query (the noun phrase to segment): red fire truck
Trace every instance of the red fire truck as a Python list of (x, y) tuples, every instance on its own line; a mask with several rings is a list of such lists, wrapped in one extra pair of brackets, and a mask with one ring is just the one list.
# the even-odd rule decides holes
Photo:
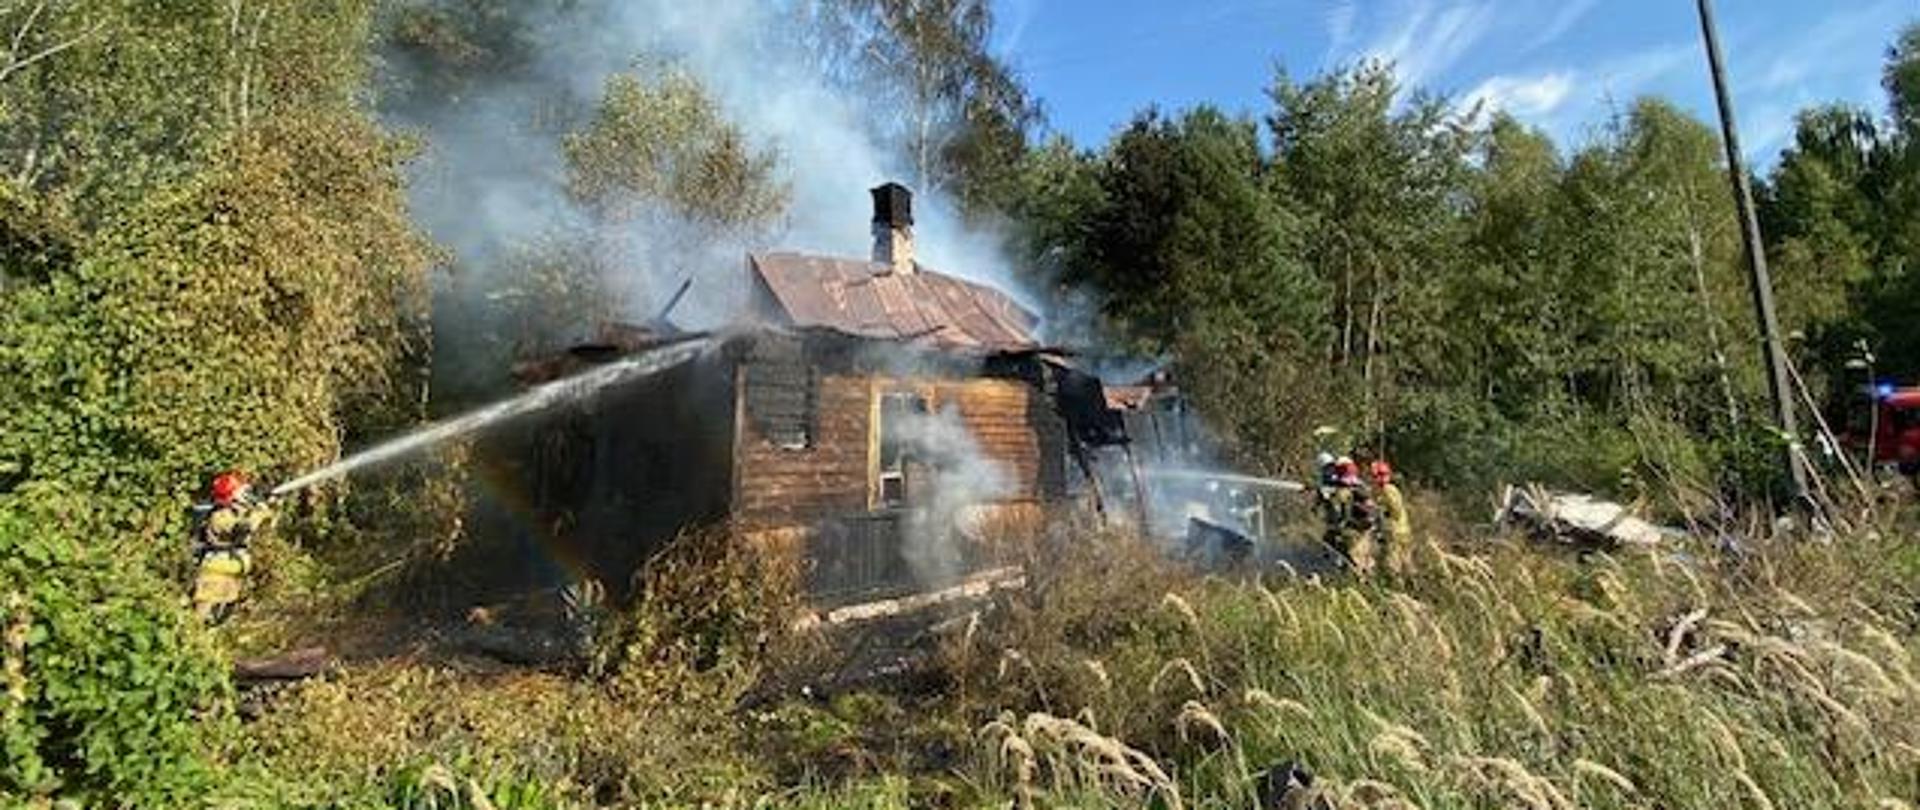
[(1874, 389), (1874, 410), (1871, 429), (1872, 462), (1876, 465), (1895, 465), (1901, 473), (1912, 476), (1920, 476), (1920, 387), (1899, 387), (1882, 383)]

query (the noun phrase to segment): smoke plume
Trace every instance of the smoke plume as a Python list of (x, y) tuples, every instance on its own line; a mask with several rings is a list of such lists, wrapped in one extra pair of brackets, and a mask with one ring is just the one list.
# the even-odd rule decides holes
[[(527, 294), (526, 268), (514, 260), (531, 243), (593, 232), (599, 225), (566, 194), (562, 138), (588, 119), (613, 75), (673, 70), (692, 77), (754, 148), (777, 155), (777, 177), (790, 194), (783, 219), (763, 231), (725, 232), (699, 226), (667, 206), (598, 240), (616, 249), (597, 258), (604, 267), (601, 288), (613, 294), (624, 317), (641, 321), (654, 314), (684, 278), (694, 285), (673, 318), (688, 328), (713, 328), (738, 317), (746, 251), (773, 248), (860, 257), (869, 253), (869, 188), (891, 179), (912, 182), (899, 144), (879, 143), (866, 123), (890, 112), (828, 79), (779, 5), (749, 0), (590, 0), (558, 6), (480, 12), (450, 0), (422, 0), (426, 8), (479, 18), (481, 39), (495, 46), (498, 69), (444, 88), (446, 68), (398, 52), (386, 59), (391, 88), (382, 110), (392, 121), (422, 133), (427, 151), (410, 188), (417, 219), (456, 256), (456, 271), (439, 292), (446, 309)], [(999, 237), (966, 228), (950, 200), (916, 188), (917, 251), (927, 265), (1020, 294)], [(464, 320), (439, 324), (441, 351), (467, 344)], [(576, 331), (590, 327), (591, 318), (560, 316)]]
[(987, 456), (963, 422), (957, 409), (950, 406), (932, 414), (908, 414), (891, 427), (906, 447), (917, 471), (924, 471), (924, 479), (911, 482), (913, 501), (907, 516), (903, 556), (917, 581), (926, 584), (948, 582), (966, 571), (965, 546), (978, 547), (986, 532), (980, 505), (1011, 494), (1015, 485), (1007, 466)]

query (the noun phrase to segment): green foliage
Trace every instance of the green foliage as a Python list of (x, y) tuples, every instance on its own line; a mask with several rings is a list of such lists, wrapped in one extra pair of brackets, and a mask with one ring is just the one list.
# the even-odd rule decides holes
[[(400, 361), (417, 348), (409, 343), (425, 254), (400, 215), (394, 152), (364, 125), (322, 118), (288, 127), (284, 148), (242, 143), (219, 169), (161, 195), (131, 214), (124, 229), (94, 239), (76, 259), (39, 284), (12, 289), (0, 318), (0, 370), (25, 384), (0, 392), (0, 457), (23, 478), (98, 493), (104, 523), (127, 528), (178, 530), (171, 511), (212, 472), (234, 464), (266, 475), (284, 475), (325, 461), (337, 454), (343, 422), (405, 404), (387, 398), (404, 387)], [(366, 215), (369, 201), (394, 213), (386, 219)]]
[[(1255, 125), (1202, 107), (1173, 119), (1151, 111), (1136, 119), (1102, 154), (1091, 160), (1059, 142), (1030, 157), (1022, 172), (1021, 245), (1063, 283), (1096, 291), (1101, 322), (1087, 336), (1116, 333), (1148, 353), (1177, 352), (1202, 401), (1212, 407), (1225, 439), (1247, 458), (1276, 464), (1290, 448), (1284, 426), (1315, 418), (1327, 406), (1323, 400), (1286, 400), (1272, 394), (1305, 386), (1318, 370), (1301, 360), (1324, 332), (1324, 285), (1295, 257), (1301, 225), (1265, 191)], [(1068, 313), (1068, 322), (1087, 313)]]
[(1321, 336), (1336, 370), (1355, 379), (1369, 412), (1378, 410), (1372, 402), (1390, 390), (1395, 366), (1415, 360), (1433, 337), (1430, 283), (1437, 275), (1418, 271), (1448, 264), (1458, 219), (1450, 208), (1451, 198), (1466, 179), (1465, 158), (1473, 137), (1440, 100), (1416, 96), (1404, 109), (1393, 109), (1399, 90), (1389, 66), (1371, 63), (1297, 84), (1282, 74), (1268, 91), (1275, 107), (1266, 121), (1274, 142), (1274, 194), (1302, 220), (1303, 254), (1332, 295)]
[(178, 591), (137, 564), (81, 540), (82, 525), (70, 516), (85, 506), (76, 499), (48, 499), (29, 509), (17, 503), (0, 507), (0, 625), (4, 625), (0, 727), (0, 795), (68, 797), (107, 806), (173, 806), (214, 782), (210, 742), (221, 733), (231, 697), (224, 664), (182, 606)]
[[(563, 801), (553, 788), (536, 779), (507, 777), (497, 773), (485, 773), (475, 776), (461, 776), (461, 769), (431, 764), (403, 769), (390, 780), (388, 790), (377, 803), (365, 806), (401, 810), (558, 810), (576, 805)], [(340, 810), (347, 810), (353, 804), (343, 803)]]
[(438, 110), (457, 107), (486, 97), (482, 91), (493, 83), (519, 80), (538, 57), (538, 47), (529, 17), (538, 11), (530, 7), (477, 0), (391, 0), (378, 8), (378, 52), (387, 65), (380, 75), (380, 103), (384, 109), (401, 111)]
[(1105, 205), (1092, 216), (1085, 233), (1087, 264), (1078, 278), (1109, 292), (1108, 313), (1153, 348), (1166, 348), (1185, 330), (1216, 319), (1226, 329), (1251, 327), (1260, 331), (1252, 337), (1309, 337), (1315, 334), (1318, 292), (1316, 283), (1290, 258), (1293, 222), (1260, 191), (1258, 170), (1260, 163), (1254, 126), (1203, 107), (1172, 121), (1149, 112), (1116, 138), (1100, 178)]
[(734, 700), (760, 677), (760, 668), (786, 637), (799, 605), (799, 560), (753, 546), (726, 530), (708, 530), (683, 535), (650, 560), (638, 576), (639, 591), (633, 608), (621, 616), (614, 630), (602, 641), (606, 649), (599, 657), (623, 693), (660, 698)]
[(1920, 135), (1920, 23), (1910, 23), (1888, 49), (1883, 84), (1889, 96), (1891, 110), (1895, 124), (1909, 139)]
[[(374, 125), (363, 106), (370, 2), (243, 2), (9, 3), (0, 14), (19, 44), (0, 76), (0, 376), (0, 510), (5, 592), (29, 599), (20, 619), (36, 636), (23, 650), (29, 700), (9, 705), (7, 786), (75, 794), (118, 806), (168, 806), (216, 780), (207, 753), (225, 734), (228, 694), (223, 667), (179, 606), (187, 540), (185, 506), (217, 469), (238, 465), (270, 480), (336, 458), (342, 444), (413, 421), (424, 343), (424, 276), (434, 257), (408, 220), (399, 170), (410, 150)], [(298, 543), (263, 543), (284, 591), (304, 589), (311, 569)], [(299, 535), (310, 539), (328, 528), (323, 499), (303, 512)]]
[(951, 195), (968, 215), (992, 215), (1011, 202), (1009, 192), (1019, 183), (1015, 169), (1027, 147), (1028, 135), (1040, 121), (1040, 109), (1011, 68), (992, 52), (993, 7), (984, 0), (808, 0), (792, 4), (788, 11), (820, 70), (843, 91), (869, 102), (866, 107), (880, 142), (895, 146), (914, 173), (909, 183), (922, 193)]
[[(1239, 462), (1269, 469), (1298, 468), (1319, 424), (1340, 426), (1359, 446), (1468, 494), (1519, 479), (1653, 496), (1678, 513), (1716, 512), (1728, 502), (1778, 497), (1781, 482), (1766, 454), (1780, 443), (1763, 428), (1769, 414), (1742, 254), (1717, 137), (1708, 127), (1665, 101), (1640, 99), (1567, 158), (1546, 137), (1505, 116), (1465, 117), (1445, 100), (1401, 91), (1389, 66), (1367, 63), (1299, 83), (1282, 74), (1270, 89), (1269, 152), (1251, 147), (1252, 130), (1204, 108), (1168, 118), (1150, 110), (1098, 151), (1079, 151), (1063, 141), (1032, 151), (1022, 168), (1016, 244), (1046, 278), (1065, 282), (1057, 317), (1072, 320), (1077, 304), (1093, 298), (1104, 322), (1085, 337), (1117, 333), (1148, 353), (1174, 351), (1183, 380)], [(1862, 341), (1880, 355), (1883, 370), (1905, 378), (1920, 366), (1920, 301), (1910, 272), (1920, 199), (1909, 136), (1880, 133), (1865, 113), (1825, 107), (1808, 112), (1763, 197), (1780, 315), (1803, 375), (1836, 406), (1850, 402), (1859, 379), (1840, 370)], [(1909, 33), (1889, 56), (1888, 91), (1898, 97), (1912, 52)]]
[(670, 72), (649, 83), (634, 75), (617, 75), (608, 81), (604, 97), (590, 124), (564, 139), (569, 175), (569, 192), (601, 219), (613, 222), (632, 220), (653, 208), (664, 207), (694, 223), (728, 229), (759, 227), (780, 213), (787, 204), (787, 190), (776, 178), (775, 154), (752, 150), (741, 131), (723, 118), (716, 104), (689, 75)]
[[(517, 361), (545, 355), (569, 344), (595, 338), (598, 326), (611, 321), (638, 322), (667, 299), (688, 268), (711, 266), (709, 252), (715, 245), (750, 243), (766, 235), (787, 209), (791, 196), (775, 151), (755, 148), (695, 78), (673, 69), (610, 76), (597, 103), (579, 111), (577, 129), (555, 137), (565, 166), (564, 186), (555, 183), (553, 205), (533, 236), (508, 243), (499, 252), (465, 256), (434, 302), (441, 350), (434, 371), (436, 404), (445, 409), (497, 396), (510, 381), (503, 372)], [(715, 278), (690, 279), (714, 296), (724, 296), (729, 282)]]

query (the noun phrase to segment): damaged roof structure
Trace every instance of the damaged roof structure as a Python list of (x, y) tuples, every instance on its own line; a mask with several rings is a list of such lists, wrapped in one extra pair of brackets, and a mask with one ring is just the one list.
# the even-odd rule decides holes
[(714, 347), (692, 360), (541, 416), (529, 428), (487, 446), (488, 463), (528, 493), (528, 541), (555, 545), (616, 593), (651, 554), (686, 528), (725, 522), (756, 547), (800, 559), (815, 604), (837, 604), (933, 587), (996, 567), (1005, 555), (1000, 539), (1035, 535), (1059, 506), (1098, 496), (1086, 458), (1089, 448), (1126, 442), (1125, 426), (1099, 381), (1035, 338), (1037, 319), (1003, 291), (926, 268), (914, 256), (910, 192), (891, 182), (874, 189), (873, 252), (867, 259), (766, 251), (746, 257), (750, 304), (740, 326), (712, 336), (680, 334), (662, 321), (645, 328), (611, 326), (593, 343), (514, 368), (523, 384), (555, 380), (591, 366), (688, 339), (712, 339)]

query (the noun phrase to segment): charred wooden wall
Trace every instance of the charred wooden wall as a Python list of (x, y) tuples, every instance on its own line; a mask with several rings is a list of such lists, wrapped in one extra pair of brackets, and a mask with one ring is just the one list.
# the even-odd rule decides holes
[[(819, 336), (765, 335), (756, 338), (737, 369), (732, 518), (769, 552), (803, 556), (813, 597), (825, 603), (910, 589), (917, 585), (902, 553), (903, 512), (882, 507), (876, 491), (880, 398), (888, 392), (916, 392), (933, 412), (953, 408), (986, 457), (1003, 464), (1012, 476), (1012, 489), (998, 504), (988, 504), (996, 536), (1005, 528), (1029, 529), (1040, 523), (1044, 502), (1066, 498), (1066, 430), (1049, 399), (1025, 379), (982, 376), (980, 365), (948, 357), (903, 363), (897, 346), (878, 352), (853, 340)], [(970, 565), (995, 563), (1001, 556), (996, 549), (966, 554)]]
[(734, 372), (738, 381), (734, 440), (733, 519), (747, 529), (807, 525), (839, 515), (862, 513), (868, 509), (869, 449), (871, 429), (870, 384), (868, 379), (821, 365), (799, 338), (769, 335), (755, 340)]
[(1047, 398), (1024, 380), (966, 376), (952, 369), (933, 369), (918, 376), (876, 366), (832, 343), (792, 336), (766, 336), (756, 339), (738, 367), (734, 449), (733, 518), (750, 529), (811, 524), (820, 520), (872, 511), (875, 507), (873, 487), (877, 397), (888, 391), (918, 392), (935, 412), (953, 406), (985, 456), (1006, 466), (1015, 481), (1009, 501), (1041, 501), (1066, 497), (1066, 430)]
[(564, 576), (590, 575), (600, 580), (613, 595), (624, 595), (633, 571), (685, 527), (721, 520), (727, 515), (732, 475), (732, 363), (721, 355), (710, 355), (540, 415), (490, 442), (484, 450), (493, 460), (499, 487), (524, 497), (519, 556), (528, 563), (497, 575), (527, 579), (526, 586), (551, 585), (556, 566)]

